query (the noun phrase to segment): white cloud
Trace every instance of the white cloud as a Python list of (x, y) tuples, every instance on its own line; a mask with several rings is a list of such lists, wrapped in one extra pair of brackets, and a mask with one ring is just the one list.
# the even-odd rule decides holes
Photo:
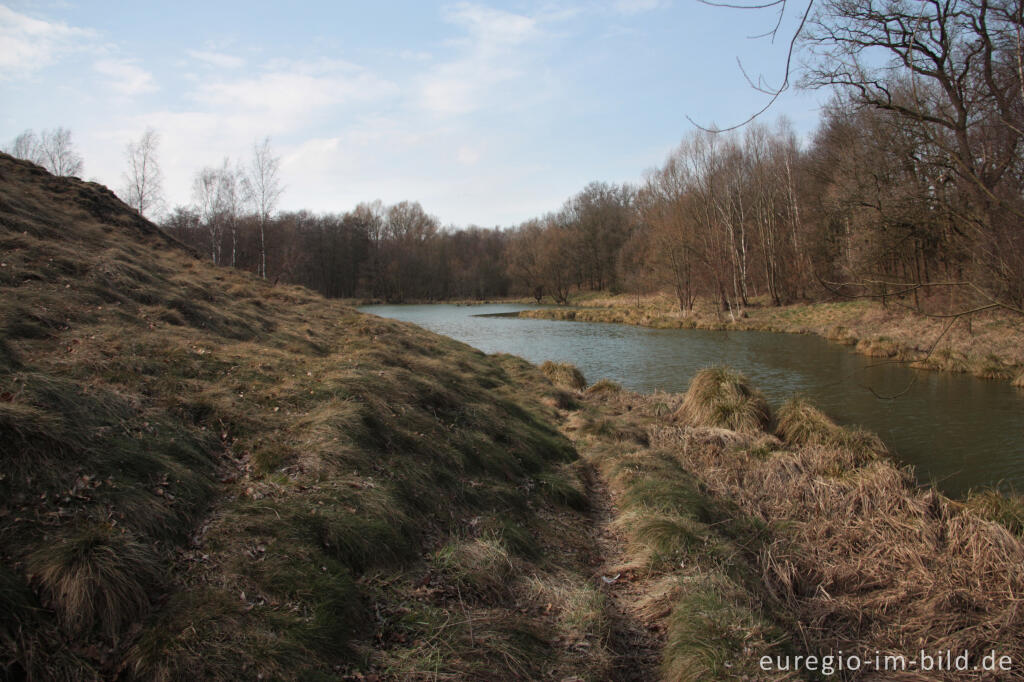
[(152, 92), (158, 89), (151, 74), (130, 60), (120, 59), (104, 59), (94, 63), (93, 67), (96, 71), (107, 79), (107, 85), (118, 93), (127, 96), (132, 96)]
[[(373, 150), (410, 139), (397, 133), (393, 125), (375, 124), (360, 125), (358, 115), (370, 104), (386, 105), (399, 92), (397, 85), (349, 62), (325, 59), (312, 61), (274, 60), (259, 70), (218, 73), (215, 77), (195, 80), (192, 91), (184, 95), (183, 108), (158, 110), (137, 115), (118, 126), (141, 130), (152, 125), (163, 137), (160, 152), (169, 204), (188, 200), (192, 175), (202, 166), (219, 164), (226, 155), (236, 160), (249, 158), (254, 140), (270, 135), (289, 177), (288, 184), (298, 186), (319, 180), (317, 172), (336, 178), (339, 166), (357, 177), (359, 169), (346, 165), (355, 159), (373, 158)], [(306, 137), (311, 129), (320, 133), (314, 138)]]
[(200, 82), (192, 97), (203, 110), (217, 112), (226, 117), (244, 117), (258, 123), (270, 134), (294, 129), (304, 122), (315, 119), (335, 107), (346, 104), (382, 100), (399, 92), (396, 85), (349, 63), (331, 60), (312, 62), (277, 61), (261, 73), (234, 79), (206, 80)]
[(16, 12), (0, 4), (0, 79), (11, 79), (30, 75), (54, 62), (62, 55), (77, 48), (94, 37), (94, 33), (88, 30), (71, 27), (63, 23), (55, 23), (33, 18)]
[(668, 7), (671, 3), (667, 0), (615, 0), (612, 4), (612, 8), (618, 13), (631, 15)]
[(529, 57), (525, 46), (537, 39), (541, 32), (536, 19), (474, 4), (461, 3), (446, 10), (446, 19), (464, 29), (466, 35), (450, 43), (462, 52), (457, 59), (440, 64), (419, 80), (420, 104), (431, 112), (442, 114), (466, 114), (486, 106), (494, 97), (497, 86), (514, 80), (524, 75)]
[(462, 2), (448, 9), (445, 14), (449, 21), (466, 28), (472, 40), (481, 48), (498, 48), (509, 45), (520, 45), (537, 35), (537, 23), (532, 18), (484, 6)]
[(209, 66), (221, 69), (235, 69), (243, 67), (246, 61), (240, 57), (223, 53), (213, 51), (193, 50), (187, 50), (188, 56)]

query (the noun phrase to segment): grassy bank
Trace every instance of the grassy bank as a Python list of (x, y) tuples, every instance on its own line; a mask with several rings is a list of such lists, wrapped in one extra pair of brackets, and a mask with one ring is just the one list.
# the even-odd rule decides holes
[[(707, 370), (696, 377), (686, 395), (634, 395), (606, 382), (591, 387), (565, 428), (585, 458), (607, 481), (616, 505), (616, 524), (629, 548), (622, 564), (607, 571), (619, 578), (609, 589), (631, 592), (636, 616), (663, 633), (661, 676), (668, 680), (743, 679), (818, 679), (823, 667), (778, 670), (778, 657), (836, 654), (918, 656), (920, 651), (970, 650), (972, 667), (993, 649), (1012, 658), (1015, 666), (1004, 678), (1019, 678), (1024, 657), (1023, 579), (1020, 502), (989, 492), (961, 504), (914, 484), (911, 473), (894, 465), (875, 436), (839, 426), (811, 405), (795, 400), (774, 413), (742, 376), (727, 370)], [(901, 672), (845, 671), (839, 679), (987, 679), (983, 671), (924, 672), (911, 668)], [(764, 655), (770, 658), (770, 673), (760, 666)]]
[(410, 325), (366, 316), (296, 287), (277, 286), (202, 262), (128, 209), (102, 186), (49, 175), (37, 167), (0, 155), (0, 677), (7, 679), (322, 679), (366, 675), (397, 679), (566, 677), (605, 679), (611, 668), (599, 599), (589, 573), (586, 513), (576, 451), (557, 430), (558, 408), (572, 399), (524, 360), (484, 354)]
[(570, 307), (525, 311), (518, 313), (521, 317), (630, 324), (665, 329), (752, 330), (792, 333), (811, 333), (853, 348), (857, 352), (874, 357), (903, 362), (915, 368), (970, 373), (982, 378), (1009, 381), (1024, 388), (1024, 325), (1020, 319), (994, 313), (977, 314), (970, 321), (961, 318), (944, 334), (948, 320), (925, 317), (896, 306), (882, 307), (879, 303), (863, 300), (832, 303), (802, 304), (778, 307), (758, 306), (746, 308), (744, 315), (733, 318), (727, 313), (719, 314), (709, 302), (701, 301), (692, 313), (683, 314), (669, 297), (663, 295), (647, 296), (604, 296), (589, 294), (575, 298)]

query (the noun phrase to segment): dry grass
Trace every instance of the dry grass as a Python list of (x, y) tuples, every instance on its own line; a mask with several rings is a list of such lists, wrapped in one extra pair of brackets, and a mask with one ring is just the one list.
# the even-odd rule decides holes
[(618, 384), (608, 379), (601, 379), (590, 386), (586, 389), (588, 395), (604, 394), (614, 394), (622, 391), (622, 387)]
[(984, 359), (975, 374), (984, 379), (1005, 381), (1013, 378), (1013, 368), (1006, 365), (1001, 358), (994, 354), (989, 354)]
[(148, 610), (152, 593), (162, 582), (159, 557), (153, 549), (130, 539), (109, 527), (95, 526), (78, 529), (69, 537), (49, 540), (28, 557), (27, 564), (30, 580), (38, 583), (47, 603), (56, 609), (63, 625), (71, 631), (85, 634), (95, 626), (112, 637)]
[[(793, 400), (778, 410), (777, 436), (752, 430), (742, 432), (709, 425), (666, 425), (664, 404), (672, 405), (671, 397), (623, 393), (592, 398), (618, 420), (648, 427), (650, 446), (623, 446), (610, 436), (588, 435), (596, 442), (583, 451), (609, 483), (618, 504), (617, 529), (627, 537), (632, 560), (627, 569), (643, 576), (646, 593), (642, 613), (667, 632), (661, 675), (667, 679), (764, 679), (755, 665), (760, 655), (829, 654), (837, 650), (915, 655), (919, 650), (969, 649), (975, 659), (995, 648), (1016, 660), (1024, 654), (1024, 549), (1020, 498), (988, 491), (958, 503), (915, 485), (912, 474), (888, 461), (883, 444), (872, 434), (843, 428), (803, 400)], [(933, 672), (929, 679), (966, 679), (962, 673)], [(873, 679), (862, 670), (843, 679)]]
[(508, 595), (513, 588), (512, 582), (518, 571), (501, 539), (493, 536), (466, 540), (453, 540), (435, 553), (434, 563), (438, 571), (446, 575), (448, 583), (459, 589), (459, 594), (467, 597), (486, 598), (500, 598)]
[(862, 339), (856, 345), (856, 350), (860, 353), (870, 357), (883, 358), (893, 358), (898, 356), (900, 352), (898, 345), (891, 339), (887, 337), (878, 337), (871, 339)]
[(824, 335), (826, 339), (845, 345), (849, 345), (853, 346), (857, 345), (859, 340), (851, 330), (842, 325), (834, 325), (828, 329)]
[(793, 398), (778, 409), (776, 433), (786, 443), (793, 446), (818, 446), (837, 454), (836, 465), (843, 471), (861, 465), (872, 459), (888, 455), (888, 449), (877, 435), (860, 429), (852, 429), (839, 426), (823, 413), (803, 399)]
[[(653, 445), (676, 452), (681, 464), (698, 475), (712, 493), (735, 501), (745, 513), (771, 524), (773, 539), (760, 550), (758, 562), (772, 598), (795, 617), (799, 639), (809, 642), (813, 654), (835, 649), (913, 653), (920, 649), (965, 648), (979, 656), (994, 646), (1016, 658), (1024, 653), (1022, 598), (1024, 547), (1003, 525), (989, 521), (930, 490), (916, 490), (910, 475), (881, 458), (867, 462), (841, 445), (808, 445), (762, 458), (736, 458), (736, 443), (727, 445), (698, 432), (666, 427), (652, 435)], [(814, 425), (790, 433), (805, 433), (808, 441), (818, 440), (822, 425), (819, 414), (808, 419), (804, 409), (804, 419)]]
[(744, 432), (757, 432), (765, 429), (770, 425), (772, 418), (770, 407), (761, 393), (752, 387), (743, 375), (728, 368), (704, 369), (692, 378), (681, 407), (676, 414), (676, 418), (694, 425), (724, 428)]
[[(604, 432), (580, 430), (583, 455), (598, 468), (611, 489), (617, 511), (612, 527), (627, 540), (627, 560), (611, 572), (630, 577), (631, 591), (638, 593), (635, 614), (664, 636), (659, 675), (666, 680), (757, 679), (761, 674), (756, 665), (761, 655), (782, 655), (791, 649), (790, 639), (760, 588), (756, 549), (763, 540), (763, 525), (739, 512), (729, 501), (717, 499), (682, 465), (671, 450), (620, 441), (613, 433), (651, 427), (669, 415), (678, 396), (642, 396), (620, 391), (589, 396), (587, 400), (599, 402), (612, 426)], [(748, 435), (704, 426), (702, 430), (747, 443)]]
[(1005, 493), (989, 490), (971, 492), (965, 503), (967, 507), (983, 518), (997, 522), (1019, 538), (1024, 539), (1024, 496), (1014, 493)]
[(558, 363), (550, 361), (546, 361), (539, 368), (547, 378), (556, 386), (567, 388), (573, 390), (581, 391), (587, 388), (587, 382), (581, 371), (570, 363)]

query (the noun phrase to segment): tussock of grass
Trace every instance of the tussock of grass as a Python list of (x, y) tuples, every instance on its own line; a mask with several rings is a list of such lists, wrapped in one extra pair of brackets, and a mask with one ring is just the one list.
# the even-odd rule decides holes
[(1024, 372), (1020, 373), (1013, 382), (1013, 386), (1020, 388), (1024, 388)]
[(899, 348), (896, 343), (886, 337), (878, 337), (871, 339), (862, 339), (855, 345), (858, 352), (871, 357), (884, 358), (893, 358), (899, 355)]
[(549, 380), (555, 385), (579, 391), (586, 389), (587, 383), (585, 378), (580, 370), (571, 364), (567, 363), (558, 363), (550, 361), (546, 361), (539, 368)]
[(617, 383), (607, 379), (601, 379), (586, 389), (588, 395), (615, 394), (622, 391), (622, 387)]
[(538, 477), (538, 482), (541, 487), (543, 494), (556, 504), (580, 511), (588, 509), (589, 501), (585, 492), (573, 472), (552, 472), (543, 474)]
[(554, 407), (560, 410), (574, 410), (579, 408), (579, 404), (575, 397), (567, 391), (555, 389), (543, 396), (542, 401), (549, 406)]
[(581, 433), (606, 439), (610, 439), (624, 443), (634, 443), (644, 445), (648, 443), (646, 429), (630, 421), (616, 418), (612, 416), (605, 416), (598, 412), (587, 412), (577, 414), (571, 422)]
[(776, 433), (788, 444), (798, 446), (814, 445), (832, 449), (840, 472), (861, 464), (873, 458), (887, 455), (888, 451), (883, 442), (875, 434), (862, 430), (841, 427), (830, 419), (826, 415), (803, 399), (794, 398), (783, 405), (778, 411)]
[[(605, 636), (609, 627), (604, 595), (589, 583), (580, 584), (569, 576), (544, 580), (534, 577), (526, 578), (525, 585), (531, 602), (541, 608), (558, 608), (557, 627), (562, 637), (569, 642), (576, 644), (584, 642), (588, 650), (592, 645), (599, 650), (595, 653), (601, 654), (600, 639)], [(581, 650), (582, 655), (588, 655)]]
[(110, 527), (94, 526), (81, 529), (67, 537), (51, 540), (29, 555), (27, 562), (28, 573), (39, 584), (47, 602), (58, 612), (65, 627), (74, 632), (82, 633), (94, 627), (113, 637), (127, 624), (140, 617), (148, 610), (153, 589), (160, 584), (159, 556), (150, 548), (130, 539)]
[(682, 405), (676, 413), (675, 417), (693, 425), (725, 428), (745, 432), (757, 432), (769, 428), (772, 418), (771, 411), (763, 395), (751, 386), (743, 375), (731, 369), (722, 367), (702, 370), (693, 378), (687, 391)]
[[(713, 574), (688, 577), (668, 621), (668, 637), (665, 647), (662, 666), (663, 679), (674, 682), (697, 682), (710, 679), (761, 679), (765, 673), (759, 666), (760, 657), (772, 650), (765, 645), (783, 637), (778, 627), (766, 621), (745, 591), (722, 577)], [(800, 679), (799, 675), (791, 672), (772, 674), (771, 679)]]
[(439, 550), (435, 555), (434, 562), (436, 568), (448, 577), (448, 582), (458, 587), (461, 595), (482, 598), (500, 598), (509, 595), (516, 570), (508, 551), (500, 539), (492, 536), (466, 540), (455, 540)]
[(968, 495), (965, 503), (967, 507), (985, 519), (997, 522), (1019, 538), (1024, 539), (1024, 497), (1015, 493), (1004, 493), (993, 490), (985, 490), (983, 491), (975, 491)]
[(912, 364), (913, 367), (924, 369), (930, 369), (948, 371), (956, 373), (964, 373), (969, 371), (970, 367), (966, 356), (947, 347), (944, 347), (937, 350), (929, 356)]
[(830, 340), (845, 345), (857, 345), (859, 340), (853, 332), (843, 325), (834, 325), (827, 330), (824, 337)]

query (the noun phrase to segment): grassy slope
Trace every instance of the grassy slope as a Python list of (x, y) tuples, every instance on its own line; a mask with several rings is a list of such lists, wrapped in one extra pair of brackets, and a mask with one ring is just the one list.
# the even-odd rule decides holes
[(324, 678), (361, 671), (392, 677), (451, 675), (482, 678), (574, 674), (601, 680), (608, 672), (600, 597), (589, 584), (584, 508), (574, 448), (556, 429), (556, 406), (572, 400), (518, 358), (486, 355), (409, 325), (363, 315), (295, 287), (277, 286), (205, 264), (145, 222), (98, 185), (50, 176), (36, 166), (0, 156), (0, 677), (43, 679), (122, 677), (151, 679)]
[[(969, 327), (963, 319), (943, 334), (947, 320), (925, 317), (895, 306), (884, 309), (877, 302), (861, 301), (752, 307), (746, 310), (747, 317), (731, 320), (728, 315), (721, 316), (704, 300), (691, 315), (683, 315), (671, 299), (663, 295), (641, 297), (639, 306), (635, 295), (605, 296), (594, 294), (578, 298), (574, 308), (534, 310), (520, 313), (522, 317), (630, 324), (660, 328), (734, 329), (817, 334), (833, 341), (854, 347), (856, 351), (867, 355), (906, 362), (917, 368), (971, 373), (983, 378), (1013, 381), (1024, 388), (1024, 332), (1019, 319), (997, 314), (978, 315)], [(936, 350), (927, 355), (933, 344)]]

